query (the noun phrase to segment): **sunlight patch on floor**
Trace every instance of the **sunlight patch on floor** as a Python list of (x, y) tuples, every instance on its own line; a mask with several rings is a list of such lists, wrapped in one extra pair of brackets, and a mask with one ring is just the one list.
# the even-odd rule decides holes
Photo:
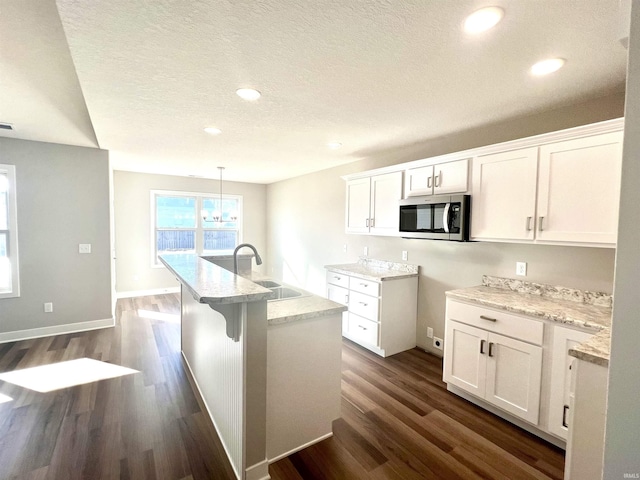
[(13, 399), (10, 397), (3, 394), (0, 394), (0, 404), (12, 401)]
[(0, 374), (0, 380), (43, 393), (120, 376), (136, 373), (139, 371), (87, 358), (74, 360), (19, 370)]
[(176, 314), (162, 313), (161, 312), (138, 309), (136, 314), (140, 317), (150, 319), (165, 321), (173, 323), (180, 323), (181, 317), (180, 319), (180, 314)]

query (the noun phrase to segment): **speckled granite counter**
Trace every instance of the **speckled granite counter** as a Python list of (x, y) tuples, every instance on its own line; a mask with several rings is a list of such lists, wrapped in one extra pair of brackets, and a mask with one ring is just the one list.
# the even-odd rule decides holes
[(326, 269), (332, 271), (349, 275), (355, 275), (365, 279), (376, 281), (383, 281), (417, 276), (419, 271), (419, 266), (415, 265), (378, 260), (365, 257), (360, 257), (357, 263), (348, 264), (330, 265), (325, 266)]
[(599, 333), (590, 340), (569, 351), (572, 356), (597, 364), (608, 365), (609, 353), (609, 330), (611, 323), (611, 314), (612, 296), (606, 293), (592, 292), (489, 276), (483, 276), (482, 285), (468, 288), (454, 290), (446, 292), (448, 298), (469, 302), (555, 322), (593, 330)]
[[(276, 296), (273, 291), (255, 283), (255, 281), (270, 280), (270, 278), (253, 271), (243, 273), (239, 276), (213, 263), (194, 254), (162, 255), (159, 260), (172, 272), (199, 303), (212, 304), (224, 304), (248, 302), (262, 300), (272, 300)], [(347, 307), (322, 297), (311, 294), (295, 287), (291, 287), (301, 292), (303, 296), (267, 302), (267, 320), (269, 325), (273, 325), (336, 314), (346, 311)]]

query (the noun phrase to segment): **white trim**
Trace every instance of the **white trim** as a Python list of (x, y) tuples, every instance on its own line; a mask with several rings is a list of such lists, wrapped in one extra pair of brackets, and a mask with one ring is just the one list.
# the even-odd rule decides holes
[(167, 294), (172, 293), (180, 293), (180, 286), (174, 287), (153, 289), (132, 291), (116, 292), (116, 299), (139, 297), (155, 295)]
[(345, 180), (351, 180), (359, 178), (405, 170), (419, 167), (448, 162), (485, 155), (541, 145), (570, 139), (624, 130), (624, 117), (590, 124), (509, 141), (441, 155), (367, 171), (350, 174), (340, 177)]
[(276, 462), (288, 456), (308, 447), (315, 444), (320, 442), (333, 436), (333, 432), (330, 432), (317, 438), (313, 440), (295, 448), (285, 453), (281, 454), (274, 458), (268, 459), (268, 463), (271, 464)]
[(11, 279), (12, 281), (11, 292), (0, 293), (0, 299), (20, 297), (19, 260), (18, 229), (17, 218), (17, 191), (16, 170), (14, 165), (0, 164), (0, 172), (6, 175), (9, 183), (8, 206), (8, 223), (9, 234), (8, 239), (9, 259), (11, 267)]
[(113, 317), (107, 319), (95, 320), (55, 326), (30, 329), (10, 332), (0, 333), (0, 343), (12, 342), (50, 336), (80, 332), (112, 327), (116, 325)]
[(245, 469), (245, 480), (268, 480), (271, 478), (268, 471), (269, 462), (266, 459), (264, 460), (249, 467)]

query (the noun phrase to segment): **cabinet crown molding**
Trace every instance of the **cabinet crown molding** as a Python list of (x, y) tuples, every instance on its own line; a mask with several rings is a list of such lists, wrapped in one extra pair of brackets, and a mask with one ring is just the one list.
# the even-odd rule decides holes
[(343, 180), (352, 180), (377, 175), (448, 162), (490, 154), (530, 147), (535, 147), (550, 143), (603, 133), (619, 131), (624, 129), (624, 117), (570, 128), (490, 145), (465, 150), (412, 161), (371, 170), (341, 176)]

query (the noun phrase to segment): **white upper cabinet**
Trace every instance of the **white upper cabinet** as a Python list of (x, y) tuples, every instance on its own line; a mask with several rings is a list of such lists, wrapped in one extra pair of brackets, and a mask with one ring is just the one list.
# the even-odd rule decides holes
[(578, 242), (608, 244), (616, 244), (621, 170), (623, 132), (617, 132), (556, 143), (540, 147), (539, 180), (537, 211), (538, 220), (536, 237), (539, 241), (560, 242)]
[(615, 246), (616, 240), (622, 152), (622, 132), (613, 132), (574, 139), (527, 148), (477, 157), (473, 163), (471, 239), (476, 240), (517, 241), (533, 241), (537, 243)]
[(483, 156), (474, 159), (473, 168), (471, 230), (472, 239), (503, 240), (533, 240), (534, 232), (538, 147), (523, 149)]
[(402, 197), (402, 171), (356, 179), (347, 181), (346, 233), (366, 233), (378, 235), (397, 235), (399, 230), (399, 201)]
[(464, 193), (468, 188), (468, 159), (457, 161), (408, 169), (405, 178), (405, 197), (437, 194)]

